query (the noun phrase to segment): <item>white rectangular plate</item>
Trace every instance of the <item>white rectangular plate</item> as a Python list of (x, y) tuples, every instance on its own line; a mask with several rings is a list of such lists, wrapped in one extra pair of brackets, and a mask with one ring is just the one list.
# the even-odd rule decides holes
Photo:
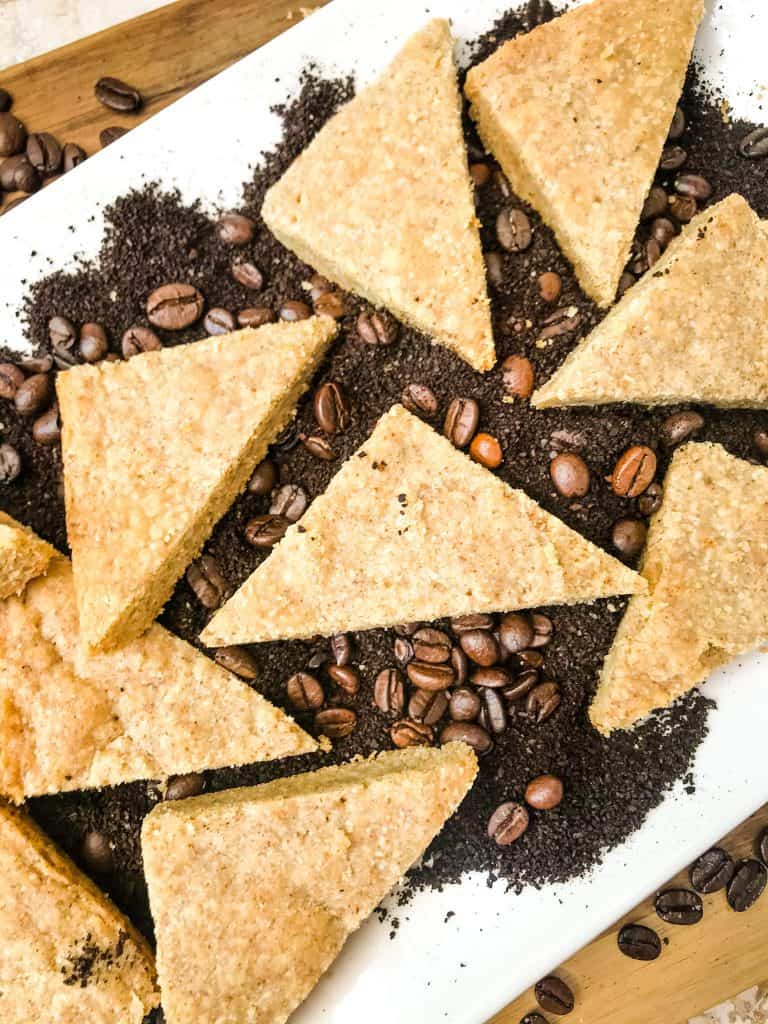
[[(371, 919), (353, 939), (294, 1020), (299, 1024), (322, 1020), (329, 1024), (420, 1024), (443, 1021), (478, 1024), (591, 939), (768, 800), (768, 695), (764, 687), (768, 657), (761, 653), (718, 674), (704, 689), (719, 705), (710, 718), (710, 732), (695, 760), (696, 795), (686, 796), (679, 785), (628, 842), (610, 852), (589, 877), (515, 895), (473, 874), (442, 892), (420, 892), (407, 907), (392, 909), (401, 922), (395, 941), (389, 939), (390, 924)], [(80, 168), (0, 220), (0, 336), (7, 344), (24, 347), (19, 309), (30, 282), (57, 269), (71, 268), (75, 254), (96, 256), (104, 225), (99, 211), (121, 193), (150, 179), (179, 188), (185, 200), (201, 199), (208, 209), (236, 204), (250, 166), (279, 139), (280, 121), (269, 109), (294, 91), (299, 73), (309, 58), (331, 73), (354, 73), (363, 84), (384, 66), (405, 38), (432, 16), (450, 16), (459, 42), (475, 38), (515, 1), (478, 0), (337, 0), (93, 157)], [(768, 5), (762, 0), (712, 1), (696, 47), (711, 81), (723, 89), (737, 114), (760, 120), (761, 93), (753, 89), (764, 69), (763, 46), (768, 34)], [(218, 139), (215, 148), (199, 144), (210, 130)]]

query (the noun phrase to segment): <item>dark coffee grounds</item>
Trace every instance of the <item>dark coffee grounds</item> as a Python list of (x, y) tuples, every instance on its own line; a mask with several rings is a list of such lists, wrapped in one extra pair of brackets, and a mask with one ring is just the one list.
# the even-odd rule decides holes
[[(458, 879), (468, 870), (480, 870), (518, 886), (566, 879), (591, 869), (608, 849), (636, 830), (677, 779), (688, 783), (693, 756), (706, 731), (709, 702), (694, 693), (629, 733), (604, 740), (589, 726), (586, 711), (602, 659), (609, 647), (625, 603), (616, 598), (585, 607), (546, 609), (555, 623), (555, 638), (545, 650), (546, 674), (559, 682), (564, 699), (555, 716), (538, 726), (520, 712), (483, 762), (472, 793), (430, 849), (429, 867), (411, 873), (414, 884), (436, 886)], [(500, 439), (506, 458), (498, 473), (600, 546), (609, 548), (612, 523), (621, 516), (637, 514), (636, 502), (616, 497), (604, 479), (623, 449), (638, 442), (658, 448), (661, 480), (669, 457), (658, 441), (660, 424), (670, 411), (630, 407), (535, 411), (526, 403), (504, 404), (499, 369), (483, 377), (415, 331), (403, 330), (394, 347), (372, 347), (358, 340), (353, 324), (365, 304), (351, 297), (338, 340), (316, 378), (343, 381), (352, 402), (352, 426), (334, 441), (340, 456), (335, 463), (319, 462), (289, 438), (272, 450), (283, 482), (299, 483), (312, 498), (323, 492), (333, 474), (410, 382), (430, 385), (439, 399), (438, 430), (450, 399), (459, 394), (479, 400), (482, 427)], [(233, 251), (219, 243), (212, 219), (152, 185), (118, 200), (107, 213), (107, 230), (99, 263), (49, 277), (32, 288), (26, 312), (28, 336), (40, 352), (47, 349), (47, 320), (54, 314), (104, 323), (116, 352), (125, 327), (145, 323), (144, 302), (150, 291), (169, 280), (194, 283), (210, 305), (236, 310), (254, 303), (253, 295), (232, 280), (228, 270)], [(570, 268), (536, 213), (526, 207), (534, 228), (534, 244), (523, 254), (503, 254), (503, 284), (491, 291), (498, 354), (525, 353), (532, 360), (541, 383), (602, 314), (580, 291)], [(141, 867), (139, 832), (142, 818), (159, 798), (156, 784), (138, 783), (93, 793), (74, 793), (30, 801), (34, 817), (80, 864), (83, 836), (92, 828), (105, 833), (114, 848), (115, 871), (96, 879), (149, 936), (152, 930)], [(276, 307), (287, 299), (304, 299), (310, 270), (283, 249), (260, 223), (259, 208), (265, 191), (353, 89), (348, 81), (325, 81), (310, 72), (297, 98), (284, 108), (285, 138), (244, 187), (242, 211), (257, 220), (256, 240), (244, 250), (267, 278), (257, 302)], [(359, 695), (349, 699), (324, 682), (335, 703), (357, 709), (359, 726), (329, 754), (205, 773), (209, 790), (254, 783), (389, 747), (389, 720), (373, 706), (372, 687), (378, 671), (394, 664), (392, 631), (378, 629), (355, 636), (355, 659), (364, 680)], [(762, 165), (739, 158), (735, 145), (750, 126), (724, 124), (718, 103), (699, 91), (692, 71), (682, 101), (690, 124), (682, 142), (690, 152), (687, 169), (703, 173), (715, 186), (713, 202), (736, 189), (746, 196), (761, 215), (768, 216), (768, 186)], [(11, 408), (3, 408), (4, 438), (23, 451), (24, 474), (0, 494), (1, 505), (63, 548), (65, 542), (59, 450), (36, 447)], [(565, 798), (557, 810), (532, 813), (532, 826), (517, 844), (500, 850), (485, 834), (486, 821), (500, 801), (521, 799), (527, 781), (547, 771), (564, 780)], [(207, 546), (233, 587), (239, 585), (265, 556), (246, 544), (242, 531), (248, 518), (267, 511), (269, 499), (245, 494), (220, 522)], [(258, 690), (288, 710), (284, 681), (328, 645), (293, 642), (252, 646), (259, 668)], [(768, 427), (765, 414), (704, 409), (703, 439), (719, 441), (739, 456), (755, 457), (751, 439), (755, 427)], [(537, 276), (555, 269), (563, 279), (561, 306), (579, 309), (580, 326), (542, 351), (534, 345), (543, 319), (553, 311), (539, 298)], [(563, 445), (582, 454), (594, 474), (588, 495), (576, 501), (557, 497), (548, 474), (550, 452)], [(208, 616), (183, 580), (161, 617), (166, 626), (194, 644)], [(510, 200), (494, 180), (478, 192), (484, 249), (498, 250), (493, 228), (499, 208)], [(522, 17), (511, 13), (476, 45), (478, 58), (522, 28)], [(295, 427), (312, 432), (311, 395), (300, 402)], [(201, 333), (197, 326), (179, 334), (162, 334), (166, 345), (195, 340)], [(467, 139), (472, 152), (480, 146), (468, 121)]]

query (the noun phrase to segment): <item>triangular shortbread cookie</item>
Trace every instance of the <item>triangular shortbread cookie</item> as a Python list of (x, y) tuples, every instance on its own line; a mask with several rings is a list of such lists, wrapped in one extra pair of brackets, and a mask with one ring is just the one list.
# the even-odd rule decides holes
[(550, 604), (585, 602), (610, 595), (633, 592), (644, 585), (638, 575), (555, 519), (521, 491), (515, 490), (457, 450), (450, 442), (400, 406), (393, 407), (380, 421), (361, 449), (350, 458), (297, 525), (290, 528), (282, 542), (211, 621), (201, 637), (209, 645), (329, 634), (474, 612), (506, 611)]
[(768, 640), (768, 469), (731, 456), (720, 445), (695, 443), (676, 451), (666, 478), (663, 505), (651, 523), (642, 573), (648, 583), (648, 593), (632, 597), (605, 663), (589, 717), (602, 733), (629, 726), (655, 708), (662, 707), (703, 680), (718, 667)]
[(461, 123), (461, 107), (449, 24), (436, 19), (411, 38), (379, 80), (361, 92), (331, 119), (265, 198), (262, 217), (278, 239), (321, 273), (379, 306), (386, 306), (405, 322), (432, 336), (480, 371), (490, 370), (495, 360), (485, 274)]
[(763, 407), (768, 405), (768, 231), (743, 198), (734, 194), (698, 215), (646, 276), (630, 289), (596, 329), (567, 358), (561, 368), (534, 395), (531, 402), (539, 407), (627, 402), (650, 405), (693, 401), (727, 407)]
[(275, 759), (316, 750), (317, 744), (290, 719), (251, 688), (157, 624), (142, 637), (115, 652), (90, 656), (79, 651), (76, 609), (70, 562), (59, 556), (50, 563), (47, 575), (29, 583), (23, 595), (0, 602), (0, 792), (17, 803), (29, 796), (105, 786), (236, 764)]
[(651, 184), (683, 84), (696, 29), (704, 9), (703, 0), (594, 0), (502, 45), (489, 59), (469, 71), (465, 89), (481, 138), (500, 163), (517, 194), (533, 205), (553, 230), (561, 248), (572, 263), (583, 290), (604, 308), (613, 301), (645, 198)]
[(20, 593), (29, 580), (44, 573), (51, 559), (56, 553), (54, 549), (30, 530), (5, 513), (0, 512), (0, 599)]
[(378, 758), (281, 779), (269, 784), (160, 805), (144, 820), (142, 850), (158, 944), (158, 967), (164, 1012), (168, 1024), (218, 1024), (225, 1005), (227, 1020), (266, 1024), (282, 1024), (309, 993), (339, 953), (348, 936), (357, 929), (424, 850), (462, 800), (477, 772), (476, 758), (466, 744), (451, 744), (439, 749), (414, 748), (381, 754)]
[(153, 957), (144, 939), (88, 878), (46, 838), (25, 814), (0, 803), (0, 1020), (5, 1024), (35, 1024), (86, 1021), (90, 1024), (141, 1024), (147, 1012), (159, 1004)]
[(76, 367), (58, 376), (57, 387), (63, 426), (62, 440), (68, 537), (72, 552), (82, 639), (90, 649), (110, 649), (141, 634), (160, 611), (175, 583), (246, 482), (271, 442), (288, 421), (336, 331), (333, 320), (322, 316), (295, 323), (274, 324), (136, 356), (128, 361)]

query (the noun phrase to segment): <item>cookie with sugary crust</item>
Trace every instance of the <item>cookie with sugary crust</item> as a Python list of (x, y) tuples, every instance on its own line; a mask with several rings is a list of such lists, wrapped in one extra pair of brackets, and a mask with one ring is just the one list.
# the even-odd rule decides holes
[(538, 408), (623, 402), (651, 405), (697, 402), (723, 407), (768, 407), (768, 230), (741, 195), (733, 194), (698, 214), (669, 247), (660, 260), (622, 298), (599, 325), (568, 356), (562, 366), (531, 398)]
[(0, 1020), (5, 1024), (82, 1024), (142, 1024), (146, 1014), (160, 1002), (153, 958), (147, 943), (131, 924), (85, 875), (47, 839), (26, 814), (0, 801)]
[(461, 122), (461, 106), (449, 23), (437, 18), (411, 37), (383, 74), (348, 103), (323, 128), (266, 196), (261, 213), (268, 227), (279, 240), (323, 275), (378, 306), (388, 307), (399, 318), (452, 350), (479, 372), (493, 367), (495, 356), (485, 272)]
[(716, 668), (768, 641), (768, 468), (734, 457), (718, 444), (691, 443), (675, 452), (665, 481), (663, 505), (651, 522), (641, 573), (649, 585), (646, 593), (632, 596), (604, 665), (589, 717), (602, 733), (629, 727), (654, 709), (662, 707), (705, 680)]
[(337, 331), (329, 317), (314, 317), (297, 323), (278, 323), (135, 356), (130, 360), (74, 367), (56, 378), (62, 422), (62, 445), (68, 539), (71, 546), (82, 642), (91, 650), (110, 650), (139, 636), (157, 616), (187, 565), (196, 557), (213, 528), (243, 488), (272, 441), (293, 416), (296, 405)]
[(377, 757), (281, 779), (256, 787), (237, 789), (157, 806), (145, 819), (142, 830), (142, 852), (158, 946), (158, 969), (166, 1024), (218, 1024), (225, 1019), (253, 1024), (282, 1024), (310, 992), (352, 934), (421, 855), (469, 790), (478, 769), (475, 755), (466, 744), (451, 743), (439, 749), (413, 748), (383, 753)]
[(572, 264), (583, 290), (604, 308), (613, 302), (645, 199), (651, 185), (683, 85), (696, 30), (704, 11), (704, 0), (594, 0), (509, 41), (467, 74), (465, 89), (481, 139), (501, 165), (516, 194), (533, 205), (554, 232), (559, 245)]
[(0, 600), (21, 592), (28, 581), (44, 573), (51, 559), (56, 554), (55, 550), (32, 531), (5, 513), (0, 512)]
[(325, 491), (228, 602), (215, 614), (201, 637), (209, 645), (310, 637), (478, 612), (506, 611), (554, 604), (587, 602), (611, 595), (634, 592), (644, 586), (640, 576), (551, 516), (522, 491), (513, 489), (471, 459), (418, 418), (397, 404), (381, 418), (371, 435), (337, 473)]

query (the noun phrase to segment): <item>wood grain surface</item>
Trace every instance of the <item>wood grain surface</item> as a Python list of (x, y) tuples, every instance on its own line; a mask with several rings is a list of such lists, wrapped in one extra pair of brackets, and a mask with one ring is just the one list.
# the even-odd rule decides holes
[[(31, 130), (51, 130), (61, 141), (76, 141), (90, 153), (99, 148), (98, 132), (114, 123), (128, 127), (158, 111), (195, 86), (286, 29), (325, 0), (182, 0), (0, 73), (0, 84), (15, 96), (14, 110)], [(577, 998), (576, 1010), (566, 1019), (570, 1024), (682, 1024), (691, 1016), (768, 977), (768, 895), (751, 911), (739, 915), (728, 909), (723, 892), (706, 898), (704, 922), (691, 928), (675, 928), (658, 921), (649, 899), (625, 920), (647, 922), (669, 940), (658, 961), (649, 964), (631, 961), (617, 951), (615, 927), (592, 943), (561, 967), (563, 976), (572, 986)], [(116, 114), (104, 109), (93, 97), (93, 83), (104, 74), (121, 77), (141, 88), (146, 103), (138, 115)], [(758, 830), (768, 826), (768, 806), (723, 842), (736, 857), (751, 854)], [(516, 1024), (536, 1005), (531, 992), (527, 992), (494, 1018), (493, 1024)]]

